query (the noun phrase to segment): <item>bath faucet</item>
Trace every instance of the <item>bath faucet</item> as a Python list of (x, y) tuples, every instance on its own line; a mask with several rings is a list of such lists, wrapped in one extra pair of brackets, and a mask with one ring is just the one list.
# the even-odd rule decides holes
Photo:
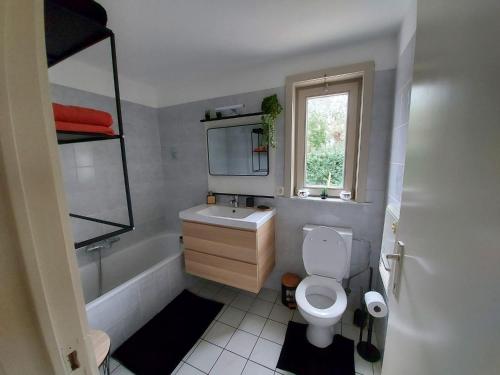
[(107, 239), (88, 246), (85, 248), (86, 252), (92, 252), (98, 250), (111, 248), (113, 244), (114, 243), (120, 240), (120, 237), (112, 237), (114, 238)]
[(230, 202), (231, 204), (234, 208), (238, 208), (238, 195), (235, 194), (233, 198)]

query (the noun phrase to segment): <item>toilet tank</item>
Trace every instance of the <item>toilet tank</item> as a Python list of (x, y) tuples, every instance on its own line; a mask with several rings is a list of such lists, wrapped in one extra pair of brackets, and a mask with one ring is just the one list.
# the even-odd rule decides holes
[[(303, 234), (303, 238), (305, 238), (306, 234), (315, 228), (322, 227), (326, 227), (334, 230), (338, 232), (345, 241), (348, 259), (348, 264), (351, 264), (352, 240), (353, 238), (352, 229), (348, 228), (338, 227), (334, 227), (318, 225), (307, 224), (302, 228)], [(350, 266), (344, 277), (344, 278), (348, 278), (350, 275)]]

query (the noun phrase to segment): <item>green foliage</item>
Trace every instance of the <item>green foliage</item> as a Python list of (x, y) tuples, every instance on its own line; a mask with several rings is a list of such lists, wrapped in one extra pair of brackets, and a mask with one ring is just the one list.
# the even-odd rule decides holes
[(312, 152), (308, 155), (306, 163), (306, 183), (309, 185), (313, 185), (326, 186), (329, 176), (331, 176), (331, 186), (343, 186), (344, 170), (344, 156), (343, 152), (330, 152), (321, 151), (317, 152)]
[(335, 187), (343, 187), (344, 179), (345, 143), (346, 103), (345, 98), (339, 97), (327, 98), (316, 98), (308, 102), (307, 113), (306, 169), (305, 182), (306, 186)]
[(317, 150), (323, 147), (327, 144), (327, 122), (325, 117), (320, 112), (314, 111), (309, 113), (308, 120), (308, 143), (309, 147), (313, 150)]
[(277, 118), (280, 114), (282, 112), (283, 108), (279, 102), (276, 94), (264, 98), (261, 105), (261, 109), (264, 114), (262, 116), (262, 121), (264, 132), (264, 141), (272, 147), (276, 149), (275, 123)]

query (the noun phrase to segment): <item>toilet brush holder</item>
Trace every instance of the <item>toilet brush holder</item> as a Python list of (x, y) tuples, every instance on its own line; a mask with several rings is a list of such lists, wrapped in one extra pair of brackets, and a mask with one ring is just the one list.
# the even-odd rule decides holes
[[(357, 345), (357, 351), (360, 356), (364, 359), (369, 362), (375, 362), (379, 361), (381, 357), (380, 352), (371, 342), (372, 338), (374, 317), (370, 315), (369, 317), (368, 330), (368, 334), (367, 341), (361, 341)], [(363, 324), (360, 329), (360, 338), (362, 338), (363, 332)]]

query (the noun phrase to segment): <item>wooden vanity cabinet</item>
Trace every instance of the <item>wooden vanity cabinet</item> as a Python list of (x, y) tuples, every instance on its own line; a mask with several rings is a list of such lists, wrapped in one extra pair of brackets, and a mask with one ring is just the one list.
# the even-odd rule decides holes
[(187, 221), (182, 221), (182, 228), (184, 244), (184, 254), (186, 270), (190, 274), (255, 293), (259, 292), (263, 284), (273, 268), (275, 263), (275, 225), (274, 216), (256, 230), (247, 230)]

